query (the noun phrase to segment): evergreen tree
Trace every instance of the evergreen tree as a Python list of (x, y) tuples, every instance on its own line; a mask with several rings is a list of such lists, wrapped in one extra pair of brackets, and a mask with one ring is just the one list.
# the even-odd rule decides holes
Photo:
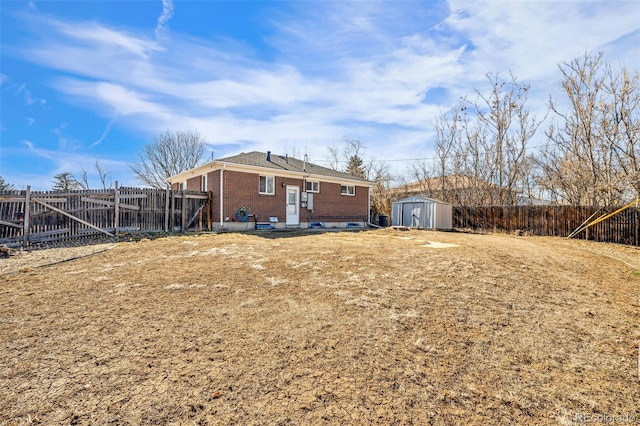
[(52, 189), (57, 191), (74, 190), (80, 189), (83, 187), (70, 172), (63, 172), (54, 176), (53, 185)]
[(350, 157), (347, 167), (346, 172), (353, 176), (362, 178), (366, 178), (366, 171), (364, 167), (364, 160), (356, 154)]
[(4, 178), (0, 176), (0, 190), (9, 190), (7, 191), (13, 190), (15, 189), (14, 185), (10, 184), (4, 180)]

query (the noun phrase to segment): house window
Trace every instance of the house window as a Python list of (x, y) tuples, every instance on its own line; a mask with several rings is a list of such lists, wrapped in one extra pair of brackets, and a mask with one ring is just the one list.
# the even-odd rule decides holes
[(261, 194), (265, 194), (272, 195), (275, 193), (274, 188), (275, 187), (274, 182), (274, 177), (272, 176), (260, 176), (259, 179), (259, 193)]
[(341, 185), (341, 195), (344, 195), (355, 196), (355, 186), (351, 185)]
[(320, 192), (319, 187), (319, 182), (317, 181), (307, 181), (306, 184), (306, 191), (309, 192), (318, 193)]
[(202, 192), (206, 192), (207, 190), (207, 177), (208, 176), (205, 175), (201, 176), (201, 190)]

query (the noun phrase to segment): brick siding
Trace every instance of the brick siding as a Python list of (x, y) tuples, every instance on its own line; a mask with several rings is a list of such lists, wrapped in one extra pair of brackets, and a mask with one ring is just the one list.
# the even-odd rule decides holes
[[(224, 211), (222, 217), (223, 221), (227, 217), (232, 221), (237, 221), (237, 212), (240, 207), (245, 207), (250, 215), (257, 215), (258, 222), (268, 222), (270, 217), (276, 216), (281, 223), (286, 221), (286, 185), (298, 186), (303, 193), (303, 179), (298, 179), (275, 176), (274, 188), (275, 195), (259, 194), (259, 174), (231, 171), (224, 171)], [(341, 222), (356, 221), (351, 217), (359, 217), (366, 219), (368, 212), (368, 186), (356, 186), (355, 196), (345, 196), (340, 193), (341, 185), (332, 183), (320, 182), (320, 193), (313, 193), (314, 211), (310, 211), (305, 208), (300, 208), (300, 222), (307, 222), (313, 220), (330, 220), (334, 222)], [(207, 174), (208, 190), (212, 192), (212, 218), (215, 223), (220, 221), (219, 209), (220, 203), (220, 171), (216, 170)], [(195, 190), (199, 190), (200, 177), (188, 180), (187, 189), (191, 189), (190, 183), (193, 179), (197, 184)]]
[(201, 191), (201, 176), (197, 176), (195, 177), (187, 180), (187, 184), (185, 189), (188, 191)]

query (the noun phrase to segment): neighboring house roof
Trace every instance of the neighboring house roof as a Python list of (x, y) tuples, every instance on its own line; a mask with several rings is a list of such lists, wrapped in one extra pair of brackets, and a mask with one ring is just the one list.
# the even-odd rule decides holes
[(445, 190), (460, 189), (466, 189), (475, 188), (479, 185), (483, 185), (486, 187), (497, 187), (499, 186), (485, 181), (475, 181), (470, 177), (463, 175), (447, 175), (443, 177), (434, 177), (412, 182), (394, 189), (398, 192), (406, 192), (410, 193), (415, 192), (422, 192), (426, 190), (441, 190), (444, 182)]
[(172, 184), (198, 175), (232, 165), (237, 165), (239, 169), (243, 169), (245, 171), (270, 169), (275, 175), (296, 175), (314, 178), (329, 178), (329, 180), (341, 180), (356, 181), (368, 186), (372, 183), (366, 179), (353, 176), (347, 173), (335, 170), (291, 157), (255, 151), (247, 153), (242, 153), (238, 155), (218, 159), (171, 177), (166, 180)]
[(518, 196), (517, 199), (517, 205), (531, 205), (535, 206), (544, 205), (553, 205), (557, 204), (556, 202), (549, 200), (539, 199), (523, 196)]

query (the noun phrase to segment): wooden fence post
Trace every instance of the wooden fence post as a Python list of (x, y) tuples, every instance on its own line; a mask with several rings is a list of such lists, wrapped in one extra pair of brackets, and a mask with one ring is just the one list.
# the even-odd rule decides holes
[(116, 238), (120, 237), (119, 236), (119, 229), (120, 225), (119, 216), (119, 207), (120, 202), (118, 181), (115, 181), (114, 186), (114, 228), (115, 232), (114, 233)]
[(165, 216), (164, 231), (168, 233), (169, 225), (169, 215), (170, 197), (171, 193), (169, 189), (165, 189)]
[(172, 232), (174, 231), (175, 221), (176, 201), (176, 191), (172, 191), (171, 194), (171, 209), (169, 226), (169, 230)]
[(640, 247), (640, 203), (636, 203), (636, 215), (635, 213), (636, 221), (636, 246)]
[(182, 199), (181, 220), (181, 232), (185, 232), (186, 222), (187, 218), (186, 193), (183, 189), (182, 194)]
[(30, 230), (30, 213), (31, 191), (30, 186), (27, 186), (25, 196), (25, 200), (23, 228), (23, 239), (22, 248), (26, 248), (29, 240)]

